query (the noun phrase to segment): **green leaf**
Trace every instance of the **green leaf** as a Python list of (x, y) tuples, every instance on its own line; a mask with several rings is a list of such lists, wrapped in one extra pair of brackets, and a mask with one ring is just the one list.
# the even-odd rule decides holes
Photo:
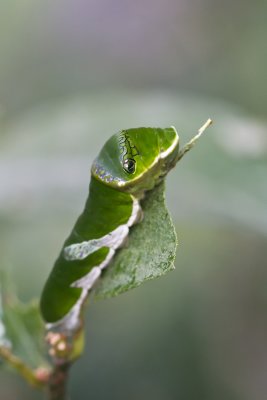
[(177, 240), (175, 230), (170, 216), (166, 208), (165, 201), (165, 185), (162, 183), (150, 192), (148, 192), (141, 204), (144, 212), (144, 218), (142, 222), (132, 228), (130, 233), (128, 246), (120, 250), (114, 258), (113, 262), (108, 266), (95, 291), (96, 298), (105, 298), (112, 297), (138, 286), (145, 281), (158, 277), (175, 268), (174, 263), (177, 245)]
[(44, 324), (41, 318), (39, 310), (39, 306), (37, 301), (32, 301), (28, 304), (24, 304), (18, 300), (12, 287), (7, 281), (5, 276), (2, 272), (0, 275), (0, 296), (1, 300), (0, 319), (0, 346), (6, 348), (16, 357), (29, 367), (34, 369), (42, 366), (47, 367), (48, 363), (45, 357), (44, 338), (45, 333)]

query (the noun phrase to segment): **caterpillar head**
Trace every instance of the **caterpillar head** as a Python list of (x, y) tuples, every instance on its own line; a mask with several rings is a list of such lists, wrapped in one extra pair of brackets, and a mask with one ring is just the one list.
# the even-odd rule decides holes
[(110, 138), (105, 144), (92, 166), (92, 174), (95, 178), (103, 183), (119, 190), (128, 192), (134, 194), (141, 194), (146, 190), (152, 189), (168, 172), (175, 164), (178, 155), (179, 147), (179, 137), (174, 127), (164, 129), (156, 128), (135, 128), (121, 131)]

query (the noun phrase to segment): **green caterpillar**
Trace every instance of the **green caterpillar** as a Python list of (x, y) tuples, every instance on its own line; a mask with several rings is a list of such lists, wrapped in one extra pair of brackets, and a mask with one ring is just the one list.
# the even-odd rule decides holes
[(84, 210), (78, 219), (70, 235), (65, 242), (57, 260), (44, 288), (41, 299), (41, 311), (44, 319), (50, 327), (62, 329), (74, 330), (78, 328), (81, 311), (89, 291), (101, 275), (102, 270), (108, 266), (116, 251), (124, 245), (132, 226), (140, 221), (142, 217), (142, 211), (138, 201), (145, 196), (146, 191), (151, 190), (166, 177), (167, 173), (174, 167), (179, 159), (194, 145), (195, 141), (212, 121), (208, 120), (200, 129), (198, 133), (183, 149), (179, 150), (179, 137), (174, 127), (164, 129), (156, 128), (140, 128), (123, 130), (110, 138), (104, 146), (92, 166), (89, 193)]

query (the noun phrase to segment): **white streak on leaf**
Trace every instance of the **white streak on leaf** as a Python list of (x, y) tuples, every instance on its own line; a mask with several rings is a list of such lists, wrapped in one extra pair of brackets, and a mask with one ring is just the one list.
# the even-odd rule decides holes
[(2, 300), (0, 295), (0, 346), (9, 347), (11, 347), (11, 343), (6, 337), (6, 330), (5, 326), (3, 322), (3, 315)]

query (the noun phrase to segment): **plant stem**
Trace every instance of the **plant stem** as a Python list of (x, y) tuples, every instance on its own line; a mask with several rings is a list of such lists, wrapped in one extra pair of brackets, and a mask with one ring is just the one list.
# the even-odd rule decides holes
[(24, 377), (25, 380), (33, 386), (40, 388), (44, 388), (46, 383), (46, 377), (49, 373), (48, 369), (44, 367), (39, 369), (40, 373), (42, 368), (42, 370), (43, 380), (39, 378), (38, 373), (38, 369), (36, 370), (31, 369), (28, 365), (27, 365), (18, 357), (13, 354), (12, 353), (8, 348), (1, 346), (0, 347), (0, 357), (4, 359), (8, 363), (16, 370), (17, 370), (20, 375)]
[(50, 376), (48, 386), (48, 399), (51, 400), (66, 400), (67, 398), (67, 391), (68, 373), (70, 365), (69, 361), (63, 363), (59, 363), (54, 365), (54, 368)]
[(80, 328), (75, 331), (77, 332), (57, 332), (49, 330), (46, 336), (46, 340), (49, 346), (49, 352), (53, 367), (48, 380), (48, 400), (67, 400), (67, 388), (69, 368), (73, 363), (82, 353), (84, 346), (84, 330), (82, 322)]
[(199, 128), (197, 135), (196, 135), (187, 143), (185, 145), (179, 152), (178, 155), (176, 162), (178, 162), (190, 149), (194, 146), (196, 142), (208, 127), (212, 124), (212, 120), (209, 118), (201, 128)]

